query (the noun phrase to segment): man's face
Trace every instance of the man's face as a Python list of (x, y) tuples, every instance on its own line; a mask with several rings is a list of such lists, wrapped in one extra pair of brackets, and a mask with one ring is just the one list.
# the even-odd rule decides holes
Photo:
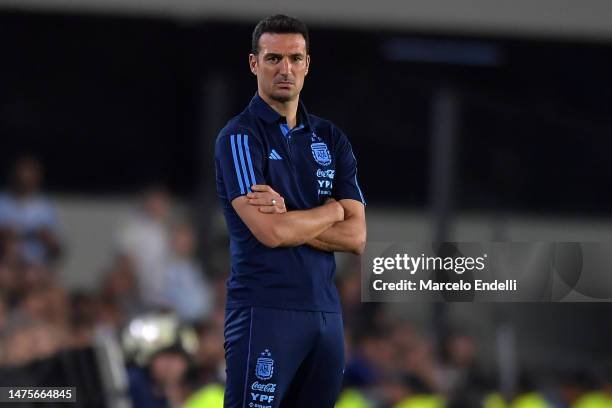
[(35, 160), (31, 158), (21, 158), (16, 164), (14, 170), (14, 186), (19, 193), (30, 193), (37, 190), (40, 186), (42, 178), (42, 172), (40, 164)]
[(297, 99), (304, 83), (304, 78), (308, 71), (310, 58), (306, 51), (305, 38), (300, 34), (286, 34), (264, 33), (259, 40), (259, 55), (250, 54), (249, 59), (251, 71), (257, 76), (258, 87), (259, 93), (263, 96), (279, 102), (286, 102)]

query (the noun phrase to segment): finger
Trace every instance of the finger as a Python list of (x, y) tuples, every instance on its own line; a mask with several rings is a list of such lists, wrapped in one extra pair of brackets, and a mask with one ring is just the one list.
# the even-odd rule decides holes
[(272, 206), (272, 205), (269, 199), (258, 198), (256, 199), (249, 199), (249, 204), (259, 206)]
[(265, 213), (277, 213), (280, 211), (274, 206), (260, 206), (259, 209), (260, 212)]
[(273, 195), (275, 194), (265, 193), (249, 193), (252, 194), (249, 198), (253, 199), (264, 200), (268, 200), (268, 202), (272, 201), (274, 199), (278, 200), (278, 196)]
[(266, 194), (270, 194), (268, 193), (251, 192), (247, 194), (248, 199), (249, 198), (255, 198), (253, 199), (259, 198), (263, 198)]
[(276, 196), (280, 196), (280, 194), (279, 194), (269, 186), (267, 185), (253, 185), (251, 188), (251, 190), (260, 192), (265, 193), (270, 193)]
[(266, 185), (253, 185), (251, 188), (252, 191), (267, 192), (273, 191), (270, 186)]

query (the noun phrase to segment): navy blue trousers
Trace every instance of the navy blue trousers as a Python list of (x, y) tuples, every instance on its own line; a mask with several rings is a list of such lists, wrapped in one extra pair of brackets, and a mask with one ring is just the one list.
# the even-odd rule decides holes
[(227, 379), (224, 403), (224, 408), (333, 408), (340, 390), (344, 368), (344, 342), (342, 318), (340, 313), (290, 310), (260, 307), (248, 307), (226, 310), (225, 323), (225, 351)]

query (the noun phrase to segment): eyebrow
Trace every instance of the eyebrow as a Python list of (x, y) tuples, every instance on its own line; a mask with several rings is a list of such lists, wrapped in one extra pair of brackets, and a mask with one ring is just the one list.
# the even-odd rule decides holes
[[(283, 54), (282, 54), (270, 52), (264, 54), (264, 57), (277, 57), (282, 58), (283, 56)], [(303, 57), (306, 55), (302, 53), (293, 53), (288, 55), (291, 57), (294, 57), (299, 56)]]

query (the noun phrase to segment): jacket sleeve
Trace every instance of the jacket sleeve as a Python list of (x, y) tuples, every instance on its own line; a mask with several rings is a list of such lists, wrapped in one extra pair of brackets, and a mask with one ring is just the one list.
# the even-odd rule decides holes
[(335, 137), (337, 138), (335, 149), (336, 157), (336, 170), (332, 195), (336, 200), (347, 199), (353, 199), (362, 203), (366, 204), (363, 194), (358, 182), (357, 175), (357, 161), (353, 152), (351, 145), (346, 136), (340, 129), (334, 128)]
[(215, 149), (215, 164), (217, 175), (217, 181), (224, 186), (219, 193), (225, 192), (227, 198), (229, 202), (241, 195), (245, 195), (251, 191), (251, 186), (257, 184), (267, 184), (263, 174), (263, 151), (260, 140), (248, 130), (237, 128), (222, 131), (217, 139)]

